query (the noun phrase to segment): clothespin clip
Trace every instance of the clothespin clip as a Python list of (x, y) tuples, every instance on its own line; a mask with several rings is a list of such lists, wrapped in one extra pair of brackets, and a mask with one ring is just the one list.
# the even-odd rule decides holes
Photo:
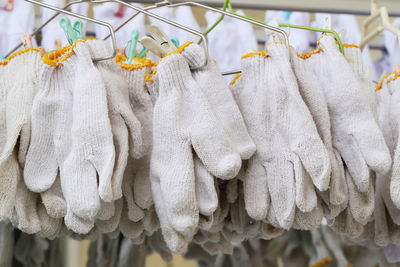
[(82, 27), (82, 22), (78, 21), (75, 22), (73, 28), (70, 21), (68, 18), (61, 18), (59, 23), (60, 23), (61, 28), (63, 29), (66, 35), (67, 39), (70, 44), (72, 44), (78, 40), (83, 38)]
[(132, 64), (134, 58), (144, 58), (147, 54), (148, 50), (145, 48), (144, 48), (139, 52), (137, 52), (136, 47), (137, 47), (137, 43), (139, 39), (139, 31), (137, 30), (133, 30), (131, 33), (131, 38), (127, 55), (127, 58), (125, 62), (127, 64)]
[(5, 7), (4, 8), (5, 11), (11, 12), (13, 10), (14, 6), (14, 0), (7, 0), (7, 3)]
[(178, 48), (180, 45), (178, 38), (174, 37), (172, 38), (171, 39), (172, 42), (175, 46), (176, 47)]
[(56, 50), (61, 49), (62, 48), (62, 44), (60, 39), (56, 39), (54, 42), (54, 46)]
[(292, 12), (288, 11), (284, 11), (284, 18), (285, 22), (289, 22), (290, 18), (292, 14)]
[(22, 35), (21, 40), (24, 45), (25, 48), (33, 48), (32, 40), (32, 36), (30, 34), (26, 33)]
[(144, 37), (140, 39), (140, 43), (149, 50), (151, 51), (157, 56), (161, 58), (177, 50), (177, 48), (171, 40), (158, 26), (154, 25), (150, 25), (148, 29), (148, 31), (151, 36), (152, 37)]
[(0, 61), (5, 60), (7, 58), (5, 57), (0, 55)]
[(114, 16), (119, 18), (123, 18), (125, 13), (126, 6), (121, 4), (119, 4), (118, 9), (116, 13), (114, 13)]

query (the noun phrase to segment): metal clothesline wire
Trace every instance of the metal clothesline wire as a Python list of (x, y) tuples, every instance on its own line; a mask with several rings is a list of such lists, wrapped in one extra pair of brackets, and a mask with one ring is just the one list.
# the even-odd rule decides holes
[[(292, 6), (280, 5), (262, 4), (258, 4), (238, 3), (234, 2), (236, 3), (232, 3), (236, 9), (242, 9), (265, 10), (275, 10), (296, 11), (303, 12), (320, 13), (343, 14), (349, 14), (366, 16), (370, 16), (370, 10), (344, 9), (346, 8), (330, 8), (310, 7)], [(221, 3), (213, 1), (201, 1), (196, 1), (196, 2), (212, 7), (217, 8), (221, 8)], [(125, 0), (125, 2), (132, 2), (144, 4), (154, 4), (155, 0)], [(400, 17), (400, 12), (389, 12), (389, 17)], [(183, 1), (169, 1), (173, 4), (179, 3)]]

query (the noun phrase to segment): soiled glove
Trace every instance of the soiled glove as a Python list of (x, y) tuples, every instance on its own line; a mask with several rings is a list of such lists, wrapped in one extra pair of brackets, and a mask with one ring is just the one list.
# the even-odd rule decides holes
[(243, 57), (242, 61), (243, 77), (243, 88), (239, 96), (239, 104), (250, 134), (255, 142), (258, 150), (255, 156), (249, 162), (247, 172), (244, 178), (244, 188), (247, 211), (251, 217), (257, 220), (264, 219), (268, 212), (269, 193), (271, 196), (271, 205), (269, 214), (274, 214), (280, 227), (289, 229), (294, 219), (295, 205), (304, 212), (309, 212), (317, 206), (317, 200), (313, 185), (322, 190), (326, 190), (329, 184), (330, 172), (329, 156), (318, 134), (314, 123), (299, 93), (296, 81), (290, 67), (287, 49), (282, 45), (273, 44), (269, 48), (271, 55), (260, 53), (251, 54)]
[(64, 193), (73, 212), (84, 219), (93, 219), (96, 215), (100, 207), (100, 200), (99, 196), (106, 201), (110, 200), (106, 194), (111, 188), (111, 183), (114, 165), (115, 153), (111, 126), (108, 114), (106, 91), (104, 82), (100, 73), (93, 64), (89, 48), (87, 44), (83, 42), (78, 42), (74, 48), (74, 52), (77, 56), (76, 69), (76, 85), (73, 89), (73, 103), (72, 108), (73, 120), (71, 133), (72, 137), (72, 141), (71, 150), (66, 159), (64, 165), (66, 178), (68, 176), (68, 185), (62, 187), (69, 192)]
[[(106, 201), (110, 201), (118, 199), (122, 197), (122, 182), (125, 170), (128, 160), (129, 150), (132, 157), (139, 158), (144, 155), (142, 132), (142, 128), (141, 124), (135, 115), (131, 107), (129, 100), (129, 91), (128, 84), (124, 78), (122, 71), (114, 61), (99, 61), (96, 65), (104, 82), (106, 89), (109, 114), (116, 153), (115, 164), (111, 183), (99, 188), (99, 194), (102, 199)], [(102, 55), (111, 53), (111, 49), (106, 42), (97, 40), (87, 42), (93, 58), (101, 57)]]
[(362, 85), (357, 78), (351, 67), (340, 52), (334, 39), (329, 36), (325, 36), (320, 39), (320, 51), (311, 56), (310, 67), (314, 70), (324, 92), (329, 111), (331, 122), (333, 145), (343, 159), (355, 184), (360, 192), (364, 192), (368, 191), (370, 182), (370, 168), (375, 171), (381, 173), (385, 173), (390, 169), (391, 159), (389, 151), (369, 105), (367, 98), (363, 92)]
[[(190, 67), (199, 67), (204, 65), (205, 57), (195, 58), (189, 58), (183, 55), (187, 49), (194, 50), (203, 49), (190, 43), (181, 47), (177, 52), (162, 59), (158, 66), (157, 73), (159, 80), (159, 95), (154, 107), (153, 128), (153, 148), (151, 162), (151, 175), (153, 196), (164, 237), (171, 250), (175, 251), (184, 249), (185, 245), (178, 245), (180, 238), (171, 237), (181, 234), (191, 240), (198, 223), (199, 213), (196, 198), (192, 147), (209, 172), (219, 178), (230, 179), (236, 176), (241, 166), (240, 155), (234, 150), (226, 133), (213, 112), (206, 97), (202, 92), (198, 84), (191, 76)], [(172, 235), (173, 230), (179, 232)], [(195, 54), (204, 55), (204, 53), (192, 53)]]

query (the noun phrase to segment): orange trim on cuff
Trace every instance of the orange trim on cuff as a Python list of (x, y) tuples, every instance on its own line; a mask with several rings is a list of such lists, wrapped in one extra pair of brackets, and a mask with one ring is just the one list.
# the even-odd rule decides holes
[(320, 260), (316, 263), (310, 266), (311, 267), (323, 267), (328, 266), (331, 262), (332, 261), (331, 257), (327, 256), (329, 257), (326, 257)]
[(139, 58), (134, 58), (134, 61), (139, 62), (139, 63), (128, 64), (124, 63), (126, 61), (126, 57), (121, 55), (117, 55), (115, 59), (117, 64), (122, 68), (128, 70), (132, 71), (138, 69), (140, 69), (146, 67), (151, 67), (155, 66), (155, 63), (150, 60), (151, 59)]
[(242, 76), (242, 73), (238, 73), (232, 80), (229, 84), (230, 85), (234, 85), (238, 79)]
[(41, 53), (41, 50), (38, 48), (25, 48), (25, 49), (18, 51), (17, 51), (13, 53), (8, 57), (2, 61), (0, 61), (0, 65), (6, 65), (13, 59), (20, 55), (24, 54), (28, 52), (33, 51)]
[(73, 53), (73, 49), (75, 48), (77, 44), (81, 42), (85, 42), (91, 40), (99, 40), (96, 38), (86, 38), (81, 40), (77, 40), (74, 44), (67, 46), (64, 47), (60, 49), (47, 54), (42, 57), (42, 61), (46, 64), (55, 67), (64, 65), (61, 63), (63, 62), (69, 58)]
[(393, 81), (400, 77), (400, 72), (393, 72), (388, 74), (383, 77), (375, 88), (375, 90), (379, 90), (383, 88), (382, 87), (386, 79), (386, 84), (388, 84)]

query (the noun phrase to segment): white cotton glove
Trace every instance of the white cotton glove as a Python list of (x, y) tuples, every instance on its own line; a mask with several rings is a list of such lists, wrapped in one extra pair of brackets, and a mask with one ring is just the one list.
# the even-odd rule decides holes
[(117, 58), (117, 62), (121, 67), (129, 86), (129, 97), (132, 110), (142, 126), (142, 131), (143, 147), (142, 152), (144, 156), (136, 162), (132, 159), (132, 163), (135, 167), (129, 172), (132, 176), (129, 178), (133, 181), (134, 199), (138, 206), (143, 209), (147, 209), (153, 204), (151, 192), (151, 188), (149, 175), (150, 163), (150, 154), (152, 143), (152, 131), (153, 109), (153, 105), (150, 93), (148, 91), (145, 82), (145, 77), (151, 73), (151, 69), (154, 64), (149, 59), (134, 59), (134, 63), (129, 65), (123, 63), (124, 58)]
[(115, 151), (111, 126), (108, 114), (106, 88), (105, 84), (98, 69), (96, 69), (93, 63), (88, 45), (83, 42), (78, 42), (74, 48), (74, 52), (77, 56), (76, 69), (76, 83), (73, 89), (73, 101), (72, 110), (73, 120), (71, 133), (72, 135), (72, 143), (71, 150), (66, 159), (64, 164), (65, 174), (68, 179), (63, 189), (65, 195), (70, 205), (73, 212), (84, 219), (93, 219), (96, 215), (100, 206), (100, 200), (99, 196), (106, 201), (110, 200), (107, 194), (111, 188), (115, 155)]
[[(295, 203), (304, 212), (309, 212), (315, 208), (317, 204), (316, 196), (310, 177), (318, 189), (326, 190), (329, 184), (330, 170), (330, 165), (327, 151), (318, 135), (315, 125), (298, 91), (296, 80), (290, 68), (287, 48), (274, 44), (268, 49), (272, 49), (270, 57), (262, 53), (242, 57), (242, 64), (244, 85), (239, 96), (239, 104), (250, 134), (257, 146), (258, 151), (255, 157), (249, 161), (247, 172), (244, 178), (244, 188), (247, 211), (252, 218), (260, 220), (267, 215), (269, 203), (269, 193), (271, 196), (271, 207), (280, 227), (287, 229), (291, 226), (294, 218)], [(300, 113), (304, 117), (298, 117)], [(278, 116), (284, 116), (281, 120)], [(309, 146), (312, 142), (313, 146)]]
[(324, 192), (320, 192), (320, 194), (328, 206), (334, 206), (341, 205), (347, 201), (347, 195), (345, 190), (346, 184), (344, 177), (344, 173), (338, 162), (336, 154), (332, 146), (331, 126), (330, 121), (328, 108), (323, 91), (321, 90), (320, 85), (314, 74), (305, 61), (297, 56), (295, 51), (291, 48), (291, 59), (292, 67), (297, 79), (300, 93), (311, 114), (317, 128), (319, 134), (329, 154), (331, 165), (331, 174), (329, 191)]
[[(109, 114), (116, 153), (115, 165), (111, 184), (99, 188), (99, 194), (102, 199), (106, 201), (110, 201), (118, 199), (122, 197), (122, 182), (124, 173), (128, 159), (129, 154), (135, 158), (140, 158), (147, 152), (144, 147), (142, 135), (142, 125), (135, 115), (131, 107), (129, 100), (129, 88), (121, 70), (117, 64), (113, 61), (100, 61), (95, 64), (102, 77), (106, 87)], [(87, 42), (93, 59), (111, 53), (111, 49), (105, 41), (96, 40)]]
[(153, 195), (156, 208), (165, 239), (172, 251), (184, 250), (185, 245), (180, 242), (182, 239), (179, 233), (190, 239), (197, 227), (199, 213), (196, 198), (192, 147), (208, 171), (218, 178), (231, 179), (237, 175), (241, 165), (240, 155), (233, 148), (227, 135), (214, 114), (198, 83), (192, 78), (189, 66), (196, 67), (204, 66), (205, 57), (191, 58), (182, 55), (193, 49), (196, 50), (203, 49), (196, 45), (189, 44), (180, 48), (177, 52), (166, 57), (158, 64), (157, 73), (159, 81), (159, 95), (154, 107), (153, 128), (153, 148), (151, 162), (151, 176)]
[[(231, 139), (236, 151), (240, 154), (242, 159), (249, 159), (255, 152), (256, 148), (248, 133), (241, 113), (228, 87), (215, 62), (209, 60), (206, 66), (198, 70), (192, 72), (194, 78), (200, 85), (202, 91), (203, 91), (211, 105), (216, 115)], [(194, 58), (199, 58), (200, 55), (187, 55)]]
[(380, 130), (375, 120), (373, 113), (370, 108), (366, 95), (361, 86), (361, 85), (351, 67), (339, 50), (332, 36), (324, 36), (320, 41), (321, 50), (312, 56), (309, 62), (309, 66), (314, 70), (324, 92), (328, 106), (332, 130), (333, 145), (343, 159), (359, 191), (364, 192), (368, 191), (370, 180), (370, 175), (369, 168), (380, 173), (388, 172), (391, 162), (390, 154)]
[(385, 81), (388, 91), (391, 96), (390, 101), (390, 112), (389, 110), (390, 118), (390, 127), (392, 131), (393, 149), (393, 162), (392, 173), (390, 183), (390, 195), (393, 202), (398, 209), (400, 209), (400, 196), (399, 192), (400, 184), (400, 166), (399, 162), (400, 154), (400, 144), (399, 140), (400, 132), (399, 128), (400, 126), (400, 122), (399, 118), (400, 112), (400, 106), (397, 102), (400, 98), (400, 80), (398, 78), (392, 81)]

